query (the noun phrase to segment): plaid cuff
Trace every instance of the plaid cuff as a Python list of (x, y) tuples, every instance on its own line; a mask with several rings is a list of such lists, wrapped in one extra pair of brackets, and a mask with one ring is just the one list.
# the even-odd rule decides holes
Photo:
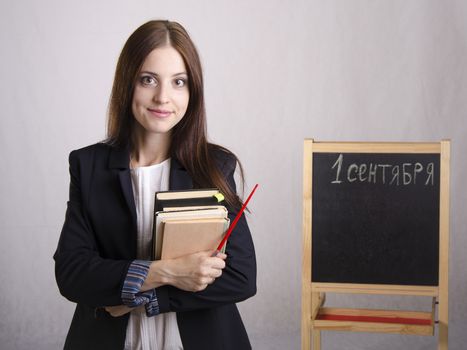
[(153, 296), (145, 306), (146, 314), (147, 317), (151, 317), (159, 314), (160, 312), (157, 296), (155, 290), (152, 291), (154, 291), (154, 295)]
[(137, 307), (146, 304), (151, 301), (155, 299), (157, 303), (157, 298), (155, 294), (155, 289), (143, 292), (140, 292), (141, 287), (143, 284), (147, 276), (151, 262), (149, 261), (138, 260), (134, 260), (130, 265), (128, 272), (123, 285), (121, 297), (124, 304), (130, 307)]

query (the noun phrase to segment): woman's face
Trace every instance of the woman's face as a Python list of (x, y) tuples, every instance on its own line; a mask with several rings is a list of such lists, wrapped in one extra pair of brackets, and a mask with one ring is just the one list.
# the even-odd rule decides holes
[(154, 49), (146, 58), (139, 73), (135, 87), (132, 103), (132, 112), (134, 117), (146, 134), (159, 134), (168, 132), (182, 119), (186, 112), (189, 100), (188, 76), (182, 56), (172, 46), (166, 46), (160, 48)]

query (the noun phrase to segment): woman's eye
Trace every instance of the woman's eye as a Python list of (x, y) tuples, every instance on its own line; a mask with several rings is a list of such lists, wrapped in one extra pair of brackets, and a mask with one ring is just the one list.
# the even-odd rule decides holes
[(142, 76), (140, 80), (142, 84), (147, 85), (156, 85), (157, 83), (157, 82), (154, 77), (150, 76)]
[(175, 80), (175, 85), (178, 87), (184, 87), (186, 84), (186, 80), (181, 78), (179, 78)]

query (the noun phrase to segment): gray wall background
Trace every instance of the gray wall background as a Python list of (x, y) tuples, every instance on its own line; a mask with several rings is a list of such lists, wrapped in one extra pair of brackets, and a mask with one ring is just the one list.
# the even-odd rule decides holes
[[(242, 160), (247, 176), (246, 191), (258, 182), (260, 187), (251, 205), (250, 223), (257, 251), (258, 265), (258, 295), (239, 305), (255, 349), (300, 349), (300, 304), (302, 192), (302, 142), (304, 138), (340, 141), (438, 141), (444, 138), (452, 138), (452, 177), (450, 275), (450, 349), (465, 349), (467, 313), (466, 234), (467, 218), (465, 214), (467, 159), (463, 153), (467, 148), (467, 5), (466, 1), (406, 0), (384, 1), (380, 0), (206, 1), (64, 1), (2, 0), (0, 4), (0, 104), (1, 108), (0, 157), (2, 161), (0, 229), (0, 348), (5, 349), (58, 349), (62, 347), (74, 306), (59, 295), (54, 279), (52, 258), (63, 221), (68, 192), (68, 152), (104, 138), (106, 109), (117, 58), (125, 40), (136, 27), (149, 19), (166, 18), (182, 22), (191, 34), (200, 51), (205, 71), (209, 133), (212, 140), (231, 148)], [(423, 337), (371, 334), (324, 333), (322, 349), (436, 349), (436, 337)], [(402, 297), (329, 296), (329, 305), (347, 305), (427, 308), (430, 300)]]

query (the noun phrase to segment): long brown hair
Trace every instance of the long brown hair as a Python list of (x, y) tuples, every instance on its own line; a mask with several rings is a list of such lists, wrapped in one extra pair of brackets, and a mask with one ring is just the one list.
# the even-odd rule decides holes
[(237, 195), (229, 186), (216, 162), (215, 155), (224, 152), (234, 159), (239, 166), (242, 185), (244, 181), (243, 168), (235, 155), (223, 147), (207, 142), (206, 119), (204, 96), (203, 77), (200, 59), (195, 46), (185, 29), (177, 22), (154, 20), (146, 23), (139, 27), (128, 39), (123, 48), (118, 61), (109, 106), (106, 144), (133, 148), (132, 139), (135, 120), (132, 114), (131, 105), (138, 74), (146, 57), (156, 48), (169, 45), (176, 49), (182, 57), (187, 68), (189, 92), (190, 96), (187, 110), (183, 118), (172, 130), (172, 136), (170, 150), (170, 155), (175, 158), (182, 164), (192, 177), (195, 187), (199, 188), (216, 187), (224, 194), (227, 204), (232, 207), (238, 209), (241, 205), (241, 201)]

